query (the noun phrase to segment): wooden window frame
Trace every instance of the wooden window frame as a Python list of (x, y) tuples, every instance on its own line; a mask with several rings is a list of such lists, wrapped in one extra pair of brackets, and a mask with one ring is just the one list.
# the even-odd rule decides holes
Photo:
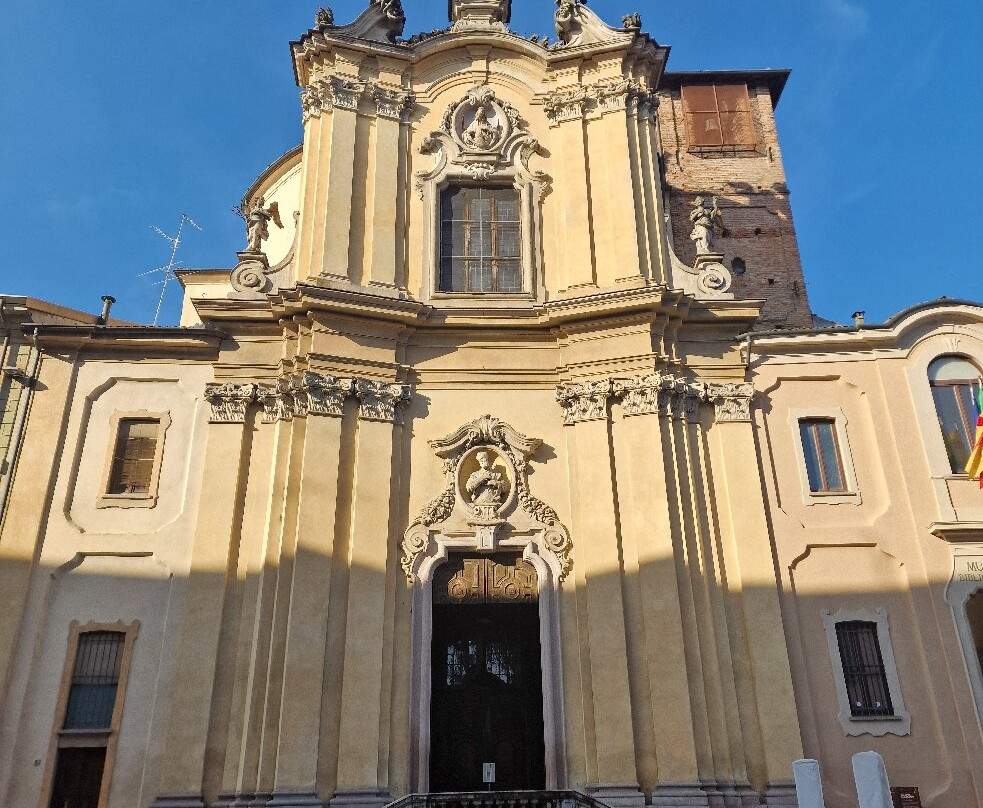
[[(696, 154), (759, 154), (762, 138), (752, 102), (752, 94), (747, 82), (732, 81), (734, 82), (721, 81), (701, 84), (680, 84), (680, 99), (687, 136), (687, 151)], [(754, 142), (738, 144), (731, 143), (709, 144), (698, 144), (693, 123), (693, 116), (697, 114), (715, 114), (719, 133), (723, 142), (723, 127), (717, 91), (719, 86), (744, 87), (744, 97), (747, 101), (747, 108), (739, 112), (746, 112)], [(688, 87), (708, 87), (713, 90), (714, 102), (714, 110), (691, 109), (686, 98)]]
[[(872, 611), (866, 609), (852, 610), (841, 609), (834, 613), (824, 609), (820, 613), (826, 633), (838, 705), (838, 717), (846, 736), (857, 736), (867, 734), (879, 737), (887, 734), (910, 735), (911, 716), (906, 709), (891, 640), (887, 612), (883, 607)], [(876, 623), (876, 634), (888, 691), (893, 709), (893, 715), (855, 716), (850, 703), (836, 629), (838, 623), (856, 621)]]
[[(141, 410), (138, 411), (114, 412), (110, 421), (109, 442), (97, 504), (97, 508), (152, 508), (156, 506), (158, 499), (159, 481), (166, 433), (171, 424), (169, 412), (153, 412)], [(158, 420), (158, 433), (150, 481), (147, 493), (110, 493), (109, 490), (121, 423), (128, 420)]]
[[(71, 621), (69, 628), (64, 666), (57, 702), (40, 796), (37, 804), (38, 808), (48, 808), (52, 796), (58, 751), (62, 748), (93, 747), (105, 747), (106, 752), (99, 798), (97, 808), (106, 808), (116, 754), (127, 683), (132, 657), (133, 647), (140, 625), (138, 619), (128, 623), (120, 621), (113, 623)], [(63, 729), (81, 635), (94, 632), (111, 632), (124, 634), (124, 641), (113, 711), (109, 729), (85, 730), (67, 730)]]
[[(438, 197), (438, 236), (436, 290), (441, 295), (462, 295), (486, 297), (491, 296), (512, 296), (529, 294), (525, 288), (525, 276), (522, 251), (523, 235), (522, 196), (521, 191), (508, 184), (496, 183), (481, 183), (454, 181), (441, 188)], [(514, 193), (517, 217), (514, 222), (500, 222), (494, 218), (497, 201), (493, 197), (491, 207), (492, 217), (487, 223), (490, 230), (490, 254), (479, 256), (467, 255), (468, 243), (470, 236), (471, 225), (484, 222), (470, 218), (470, 202), (468, 212), (468, 218), (445, 220), (443, 216), (443, 202), (445, 194), (458, 189), (467, 189), (508, 190)], [(491, 291), (446, 289), (441, 287), (441, 281), (443, 274), (443, 238), (445, 226), (453, 227), (454, 223), (460, 223), (465, 229), (465, 255), (450, 257), (466, 261), (476, 259), (483, 263), (487, 261), (490, 266), (492, 285)], [(497, 232), (499, 224), (518, 229), (519, 255), (503, 257), (495, 253), (498, 239)], [(507, 290), (497, 289), (499, 261), (514, 263), (518, 269), (520, 288)], [(466, 274), (470, 288), (470, 273), (466, 270)]]

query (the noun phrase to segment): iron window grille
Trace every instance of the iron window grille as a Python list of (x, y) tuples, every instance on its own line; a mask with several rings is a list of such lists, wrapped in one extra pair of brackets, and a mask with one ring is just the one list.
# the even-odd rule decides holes
[(894, 712), (875, 622), (859, 620), (836, 622), (835, 630), (843, 674), (852, 718), (893, 716)]

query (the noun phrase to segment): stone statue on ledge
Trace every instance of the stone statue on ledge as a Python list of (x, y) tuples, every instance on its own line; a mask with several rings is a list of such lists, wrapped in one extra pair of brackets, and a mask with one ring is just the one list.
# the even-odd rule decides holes
[(284, 227), (279, 214), (278, 203), (274, 202), (266, 208), (264, 197), (260, 196), (255, 201), (246, 216), (247, 238), (247, 252), (259, 253), (263, 251), (262, 242), (269, 238), (269, 221), (272, 220), (280, 230)]
[(509, 484), (502, 473), (494, 469), (492, 452), (482, 451), (475, 455), (480, 467), (470, 475), (465, 486), (468, 493), (471, 497), (471, 503), (475, 506), (498, 506), (502, 503), (509, 488)]
[(315, 26), (319, 28), (321, 27), (334, 25), (334, 17), (332, 9), (329, 7), (318, 7), (315, 18)]
[(697, 256), (715, 254), (713, 249), (716, 225), (722, 224), (721, 214), (717, 202), (717, 197), (713, 197), (712, 208), (706, 207), (704, 196), (699, 196), (694, 200), (690, 218), (694, 226), (689, 238), (695, 243)]

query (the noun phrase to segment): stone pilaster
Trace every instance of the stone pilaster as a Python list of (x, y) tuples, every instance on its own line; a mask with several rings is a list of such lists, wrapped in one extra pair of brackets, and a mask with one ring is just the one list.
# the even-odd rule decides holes
[(636, 689), (645, 689), (645, 718), (651, 727), (641, 734), (655, 747), (647, 752), (655, 757), (655, 791), (652, 804), (660, 808), (671, 806), (707, 806), (706, 795), (700, 787), (693, 713), (689, 692), (686, 639), (681, 607), (685, 597), (678, 577), (670, 496), (677, 462), (663, 433), (670, 428), (674, 411), (686, 413), (688, 401), (698, 406), (698, 393), (689, 385), (668, 375), (654, 374), (614, 380), (613, 393), (621, 398), (624, 419), (615, 425), (619, 497), (626, 577), (637, 576), (637, 598), (626, 598), (630, 632), (634, 632), (639, 647), (634, 650)]
[(589, 685), (593, 723), (593, 748), (588, 750), (588, 788), (607, 804), (618, 808), (644, 805), (644, 796), (639, 789), (635, 753), (620, 556), (620, 541), (616, 505), (616, 484), (612, 474), (608, 407), (613, 383), (606, 379), (564, 384), (557, 389), (557, 399), (564, 410), (575, 506), (573, 535), (585, 538), (575, 545), (575, 565), (581, 568), (585, 587), (586, 625), (581, 654), (587, 654), (585, 687)]
[[(199, 507), (191, 556), (191, 567), (185, 587), (183, 615), (175, 653), (171, 705), (167, 718), (160, 768), (159, 795), (154, 803), (155, 808), (203, 808), (203, 776), (221, 627), (230, 558), (238, 553), (239, 525), (246, 481), (240, 474), (243, 456), (250, 452), (250, 429), (246, 427), (249, 403), (255, 399), (256, 389), (252, 384), (207, 384), (204, 394), (212, 409), (202, 477), (206, 485)], [(201, 615), (210, 615), (212, 619), (202, 620)]]
[(409, 389), (402, 385), (357, 378), (354, 385), (359, 407), (349, 548), (350, 563), (341, 709), (337, 785), (331, 805), (358, 808), (377, 808), (389, 801), (388, 782), (379, 775), (388, 768), (384, 756), (389, 742), (380, 735), (385, 700), (383, 691), (389, 675), (386, 666), (393, 663), (384, 650), (392, 643), (392, 621), (387, 608), (398, 569), (395, 549), (398, 545), (393, 471), (398, 463), (399, 444), (397, 439), (402, 407), (409, 397)]
[(768, 523), (751, 420), (752, 385), (744, 383), (708, 384), (707, 397), (715, 405), (716, 423), (708, 432), (714, 483), (721, 520), (721, 540), (724, 562), (729, 572), (726, 579), (728, 621), (731, 625), (732, 652), (745, 657), (749, 682), (737, 697), (754, 702), (740, 711), (743, 718), (756, 720), (756, 732), (745, 732), (745, 736), (756, 740), (744, 748), (752, 783), (758, 790), (768, 787), (775, 804), (782, 804), (792, 762), (802, 756), (801, 737), (784, 634)]
[(311, 740), (317, 738), (320, 730), (329, 602), (331, 595), (331, 563), (335, 547), (344, 399), (353, 388), (353, 380), (307, 372), (290, 379), (289, 394), (294, 403), (294, 416), (303, 420), (293, 428), (303, 430), (303, 459), (288, 502), (296, 506), (296, 532), (292, 542), (286, 542), (280, 563), (292, 563), (293, 569), (290, 585), (274, 788), (270, 808), (301, 808), (322, 805), (315, 792), (319, 746)]

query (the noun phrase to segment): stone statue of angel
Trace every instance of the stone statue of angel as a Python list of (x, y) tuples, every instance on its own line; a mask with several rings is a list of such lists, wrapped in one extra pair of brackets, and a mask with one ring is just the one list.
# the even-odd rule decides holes
[(713, 242), (715, 234), (715, 226), (722, 223), (721, 213), (718, 204), (718, 199), (715, 195), (712, 200), (712, 208), (706, 207), (704, 196), (697, 196), (693, 203), (693, 209), (690, 214), (690, 218), (693, 225), (690, 238), (695, 243), (697, 255), (713, 254)]
[(277, 202), (272, 203), (266, 208), (264, 196), (260, 196), (255, 200), (246, 217), (247, 237), (247, 252), (262, 252), (262, 242), (269, 238), (269, 229), (268, 225), (271, 220), (282, 230), (283, 226), (280, 216)]

